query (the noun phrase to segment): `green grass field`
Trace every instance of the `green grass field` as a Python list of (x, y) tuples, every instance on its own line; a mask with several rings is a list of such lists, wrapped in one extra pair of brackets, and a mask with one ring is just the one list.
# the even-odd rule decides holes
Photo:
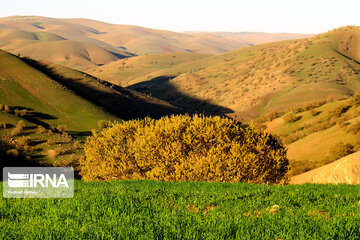
[[(0, 239), (147, 239), (360, 239), (360, 186), (348, 185), (299, 185), (277, 186), (248, 184), (202, 183), (185, 182), (181, 183), (169, 182), (136, 181), (90, 182), (75, 181), (75, 197), (71, 199), (0, 199)], [(271, 210), (275, 204), (278, 210)]]

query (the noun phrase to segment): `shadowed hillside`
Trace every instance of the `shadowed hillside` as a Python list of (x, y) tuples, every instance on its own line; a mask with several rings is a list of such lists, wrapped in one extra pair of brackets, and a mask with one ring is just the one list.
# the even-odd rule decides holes
[(82, 72), (47, 62), (40, 62), (27, 58), (20, 58), (4, 51), (0, 50), (0, 157), (2, 161), (1, 166), (73, 166), (77, 172), (79, 168), (78, 161), (83, 153), (83, 144), (87, 136), (91, 135), (91, 130), (100, 130), (109, 126), (110, 122), (141, 118), (149, 116), (153, 118), (159, 118), (165, 115), (183, 113), (179, 109), (165, 102), (143, 94), (116, 86), (86, 74)]
[[(251, 119), (270, 110), (283, 110), (293, 106), (302, 105), (312, 101), (323, 100), (331, 97), (338, 98), (351, 96), (355, 90), (360, 89), (360, 83), (359, 79), (360, 67), (358, 60), (360, 29), (356, 27), (345, 27), (308, 39), (285, 41), (244, 48), (208, 58), (198, 60), (198, 62), (206, 62), (214, 58), (216, 62), (205, 67), (193, 71), (178, 75), (162, 85), (157, 84), (153, 87), (153, 81), (146, 81), (141, 83), (143, 91), (167, 101), (171, 98), (178, 98), (167, 91), (169, 85), (185, 95), (204, 100), (210, 103), (222, 106), (231, 109), (236, 113), (231, 116), (242, 119)], [(137, 87), (141, 84), (130, 87), (136, 90), (141, 90)]]
[(170, 53), (152, 54), (123, 59), (90, 69), (86, 71), (88, 73), (99, 78), (112, 82), (114, 84), (125, 87), (148, 80), (166, 75), (176, 76), (182, 73), (197, 69), (202, 66), (197, 65), (198, 62), (207, 66), (211, 63), (211, 61), (207, 62), (201, 61), (205, 59), (209, 59), (209, 55), (185, 52), (186, 53)]
[(104, 119), (115, 120), (116, 118), (99, 107), (84, 99), (70, 91), (63, 86), (39, 71), (35, 69), (22, 60), (6, 52), (0, 50), (0, 103), (4, 105), (13, 106), (20, 106), (24, 108), (32, 109), (37, 112), (45, 113), (53, 117), (41, 120), (48, 124), (55, 126), (63, 124), (74, 130), (88, 130), (96, 126), (99, 119)]
[(54, 64), (47, 62), (40, 62), (25, 58), (24, 60), (30, 65), (64, 86), (78, 95), (99, 106), (100, 106), (110, 113), (125, 120), (149, 116), (153, 118), (159, 118), (166, 115), (180, 113), (181, 111), (168, 103), (137, 92), (119, 87), (107, 82), (93, 77), (84, 73), (59, 65)]

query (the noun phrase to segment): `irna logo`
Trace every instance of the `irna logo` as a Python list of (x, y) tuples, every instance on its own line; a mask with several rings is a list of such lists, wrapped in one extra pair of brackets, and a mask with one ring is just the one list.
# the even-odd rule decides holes
[(70, 167), (4, 167), (2, 176), (3, 184), (3, 197), (8, 198), (72, 198), (74, 195), (74, 169)]
[(59, 177), (55, 174), (49, 175), (51, 174), (13, 174), (9, 172), (8, 173), (8, 186), (13, 188), (16, 187), (50, 187), (48, 186), (55, 187), (69, 187), (66, 178), (64, 174), (60, 174)]

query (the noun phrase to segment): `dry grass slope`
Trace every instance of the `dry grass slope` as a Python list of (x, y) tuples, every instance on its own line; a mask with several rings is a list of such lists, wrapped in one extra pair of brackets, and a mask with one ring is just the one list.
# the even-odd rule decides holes
[(360, 184), (360, 152), (357, 152), (327, 165), (299, 175), (291, 178), (290, 184), (295, 184), (314, 183), (327, 184), (331, 183), (332, 184)]
[(86, 71), (88, 73), (99, 78), (106, 80), (118, 85), (125, 87), (144, 81), (150, 80), (157, 77), (164, 76), (175, 76), (185, 71), (189, 71), (189, 69), (196, 69), (196, 62), (208, 57), (209, 55), (184, 52), (182, 53), (170, 53), (152, 54), (139, 56), (118, 60), (105, 65), (93, 68)]
[[(308, 39), (284, 41), (244, 48), (220, 55), (198, 60), (206, 62), (214, 58), (216, 62), (194, 71), (185, 73), (167, 81), (163, 85), (149, 81), (130, 87), (151, 94), (156, 97), (169, 101), (173, 104), (188, 109), (194, 108), (193, 104), (184, 102), (181, 96), (185, 94), (193, 98), (205, 100), (213, 105), (219, 105), (230, 109), (236, 112), (230, 116), (242, 119), (251, 119), (270, 110), (283, 110), (293, 106), (301, 105), (314, 101), (326, 99), (330, 96), (334, 98), (348, 97), (355, 91), (360, 89), (360, 83), (358, 79), (360, 68), (358, 52), (360, 33), (360, 29), (356, 27), (345, 27)], [(177, 91), (168, 92), (169, 86)], [(208, 112), (212, 109), (204, 109)]]
[[(89, 44), (93, 44), (105, 49), (110, 52), (126, 56), (161, 53), (190, 52), (213, 54), (220, 53), (246, 46), (251, 45), (252, 41), (243, 37), (253, 33), (241, 33), (241, 36), (229, 34), (218, 34), (208, 33), (196, 34), (180, 33), (146, 28), (135, 26), (111, 24), (87, 19), (59, 19), (35, 16), (14, 16), (12, 17), (0, 18), (0, 47), (6, 50), (16, 54), (20, 48), (28, 46), (32, 48), (32, 44), (46, 41), (69, 40)], [(274, 34), (266, 34), (262, 33), (257, 35), (256, 43), (265, 42), (274, 39)], [(291, 39), (305, 37), (302, 35), (281, 34), (281, 39)], [(68, 56), (71, 62), (72, 56), (67, 53), (62, 51), (60, 45), (55, 50), (56, 55)], [(33, 46), (39, 48), (35, 51), (43, 51), (42, 54), (46, 54), (46, 49)], [(63, 62), (65, 65), (73, 67), (78, 65)], [(86, 64), (82, 67), (88, 68), (93, 67)], [(50, 58), (44, 58), (44, 60), (54, 61)], [(29, 56), (33, 58), (37, 58), (34, 54)]]

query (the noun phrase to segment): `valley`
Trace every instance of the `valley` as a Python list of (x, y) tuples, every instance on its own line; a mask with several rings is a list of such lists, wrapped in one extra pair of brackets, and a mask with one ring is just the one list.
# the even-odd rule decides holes
[(359, 239), (360, 179), (360, 27), (350, 25), (336, 28), (320, 34), (205, 31), (188, 31), (178, 32), (148, 28), (133, 25), (115, 24), (84, 18), (57, 18), (18, 15), (0, 18), (0, 167), (72, 167), (75, 172), (75, 194), (73, 199), (0, 199), (0, 239), (36, 238), (43, 239), (55, 238), (114, 239), (120, 238), (157, 239), (309, 239)]

